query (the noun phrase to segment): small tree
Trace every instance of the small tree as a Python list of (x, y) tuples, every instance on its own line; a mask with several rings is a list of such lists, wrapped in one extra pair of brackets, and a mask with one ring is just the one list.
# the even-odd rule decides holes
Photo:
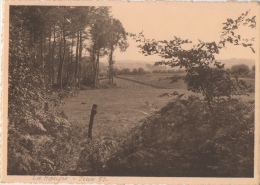
[(142, 68), (138, 68), (137, 72), (138, 70), (138, 74), (142, 75), (145, 74), (145, 70)]
[(223, 96), (230, 97), (232, 94), (243, 93), (248, 87), (245, 82), (237, 79), (231, 79), (229, 73), (225, 70), (224, 65), (219, 62), (215, 59), (215, 55), (219, 54), (219, 50), (225, 47), (227, 42), (236, 45), (241, 45), (244, 47), (250, 47), (253, 53), (254, 51), (252, 44), (248, 41), (253, 41), (253, 39), (241, 39), (241, 35), (236, 35), (234, 31), (241, 25), (247, 25), (251, 28), (255, 28), (256, 23), (255, 20), (255, 16), (251, 18), (247, 18), (249, 11), (239, 16), (236, 20), (228, 19), (224, 24), (223, 31), (219, 42), (204, 42), (199, 40), (198, 44), (193, 46), (189, 49), (184, 49), (193, 42), (176, 37), (172, 40), (168, 41), (160, 41), (145, 39), (144, 35), (141, 32), (138, 36), (134, 34), (129, 34), (137, 41), (142, 42), (139, 47), (144, 55), (151, 55), (158, 54), (163, 60), (154, 64), (157, 65), (167, 65), (174, 67), (185, 68), (186, 74), (185, 76), (177, 76), (172, 77), (172, 81), (175, 82), (180, 79), (182, 79), (186, 82), (189, 91), (203, 94), (205, 100), (208, 104), (209, 109), (213, 112), (212, 104), (215, 99)]
[(202, 93), (207, 103), (210, 110), (213, 111), (212, 104), (214, 98), (224, 96), (230, 96), (232, 92), (233, 88), (233, 84), (231, 79), (228, 73), (222, 68), (211, 68), (207, 66), (198, 66), (200, 67), (191, 68), (187, 70), (187, 74), (184, 78), (185, 81), (187, 85), (187, 89), (193, 92), (200, 93)]
[(122, 68), (122, 73), (123, 75), (127, 75), (131, 73), (130, 69), (128, 68), (124, 68), (123, 70)]
[(135, 67), (132, 71), (133, 76), (134, 75), (138, 73), (138, 71)]
[(122, 24), (118, 19), (112, 18), (108, 20), (108, 36), (107, 41), (108, 47), (107, 45), (109, 56), (109, 83), (111, 84), (115, 83), (113, 81), (113, 77), (115, 73), (114, 70), (114, 63), (113, 56), (115, 49), (119, 48), (122, 51), (126, 51), (126, 50), (128, 46), (125, 29), (124, 28)]

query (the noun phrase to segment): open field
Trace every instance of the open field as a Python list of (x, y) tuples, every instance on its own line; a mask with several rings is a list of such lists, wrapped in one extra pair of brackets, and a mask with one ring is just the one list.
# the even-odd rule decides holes
[[(119, 137), (125, 134), (132, 128), (139, 123), (139, 121), (148, 116), (154, 111), (158, 110), (174, 97), (165, 97), (159, 98), (160, 95), (164, 93), (172, 93), (174, 89), (157, 89), (147, 86), (121, 79), (115, 79), (116, 84), (120, 88), (112, 89), (101, 89), (80, 91), (75, 97), (69, 98), (63, 108), (71, 123), (77, 124), (84, 125), (83, 130), (87, 131), (90, 113), (93, 104), (98, 104), (98, 112), (95, 117), (93, 133), (94, 137), (98, 135), (114, 137)], [(181, 89), (176, 91), (180, 93), (187, 93), (187, 90)]]
[[(115, 82), (119, 88), (87, 90), (81, 91), (74, 97), (69, 98), (63, 108), (71, 123), (77, 124), (83, 126), (83, 130), (87, 133), (90, 113), (93, 104), (98, 104), (98, 112), (95, 117), (93, 133), (94, 137), (99, 136), (119, 138), (126, 134), (143, 119), (152, 114), (153, 112), (158, 110), (169, 102), (173, 97), (164, 96), (166, 97), (158, 97), (165, 93), (171, 93), (175, 91), (181, 94), (185, 92), (185, 97), (194, 93), (185, 90), (185, 84), (181, 82), (170, 84), (170, 80), (163, 80), (159, 81), (156, 79), (166, 77), (162, 75), (145, 75), (141, 76), (127, 76), (127, 78), (143, 82), (148, 84), (165, 86), (165, 88), (160, 89), (130, 81), (123, 79), (115, 78)], [(244, 101), (254, 100), (254, 93), (252, 93), (248, 96), (240, 96)], [(254, 80), (246, 79), (249, 82), (254, 85)], [(171, 87), (170, 89), (166, 89), (167, 85)]]
[[(171, 79), (168, 78), (174, 76), (171, 74), (149, 74), (147, 75), (128, 75), (120, 76), (121, 78), (128, 79), (135, 82), (140, 83), (144, 85), (151, 86), (155, 88), (162, 89), (171, 89), (175, 91), (184, 90), (187, 94), (187, 87), (183, 80), (179, 80), (178, 82), (171, 83)], [(251, 78), (239, 78), (239, 80), (242, 80), (246, 82), (246, 84), (252, 86), (250, 87), (253, 91), (253, 93), (250, 93), (249, 96), (236, 96), (236, 98), (241, 98), (246, 101), (250, 100), (254, 100), (255, 92), (254, 94), (255, 84), (255, 79)]]

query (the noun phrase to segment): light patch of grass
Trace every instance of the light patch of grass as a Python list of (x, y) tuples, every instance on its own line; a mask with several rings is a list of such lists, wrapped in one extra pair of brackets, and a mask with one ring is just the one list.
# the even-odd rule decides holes
[[(98, 104), (98, 111), (95, 117), (93, 131), (93, 137), (99, 135), (117, 138), (123, 137), (134, 127), (139, 124), (140, 121), (155, 111), (158, 110), (174, 97), (167, 97), (159, 98), (160, 95), (164, 93), (172, 93), (173, 89), (157, 89), (147, 86), (124, 80), (120, 79), (116, 79), (115, 82), (119, 88), (113, 89), (100, 89), (80, 91), (76, 96), (66, 100), (66, 103), (63, 108), (71, 123), (81, 125), (84, 135), (81, 137), (86, 137), (90, 116), (91, 109), (93, 104)], [(185, 90), (179, 90), (179, 93), (188, 92)]]

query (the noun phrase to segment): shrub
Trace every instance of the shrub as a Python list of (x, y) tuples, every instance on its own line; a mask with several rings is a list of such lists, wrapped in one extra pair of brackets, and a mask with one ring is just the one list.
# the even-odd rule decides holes
[(65, 165), (70, 158), (72, 154), (73, 146), (73, 142), (70, 137), (71, 133), (71, 126), (69, 122), (65, 119), (66, 115), (64, 113), (60, 113), (60, 115), (56, 115), (51, 113), (41, 111), (37, 111), (37, 113), (33, 117), (21, 120), (21, 122), (15, 127), (11, 124), (9, 125), (8, 138), (8, 174), (11, 175), (59, 175), (63, 173)]
[(145, 70), (142, 68), (138, 68), (137, 72), (140, 76), (141, 75), (145, 74)]
[(93, 175), (91, 176), (98, 175), (104, 175), (105, 171), (108, 171), (107, 166), (107, 161), (113, 156), (115, 151), (117, 151), (117, 143), (109, 138), (105, 138), (101, 137), (93, 140), (86, 140), (81, 144), (84, 145), (84, 149), (81, 151), (80, 156), (77, 162), (77, 165), (76, 174), (81, 175)]
[(233, 65), (231, 68), (231, 72), (233, 75), (237, 75), (242, 77), (247, 75), (250, 71), (249, 67), (247, 65), (243, 64), (236, 64), (238, 65)]
[(133, 75), (138, 74), (138, 71), (135, 67), (132, 71), (132, 74), (135, 74)]
[(195, 96), (191, 96), (186, 100), (178, 98), (161, 109), (157, 114), (150, 117), (145, 120), (142, 126), (135, 128), (124, 142), (122, 142), (123, 149), (108, 161), (108, 175), (143, 176), (207, 177), (253, 177), (254, 159), (254, 103), (250, 102), (246, 103), (235, 99), (220, 99), (213, 104), (215, 114), (212, 116), (207, 108), (206, 102)]
[(83, 85), (88, 86), (93, 86), (94, 84), (94, 79), (92, 75), (88, 75), (88, 76), (83, 77), (82, 82)]

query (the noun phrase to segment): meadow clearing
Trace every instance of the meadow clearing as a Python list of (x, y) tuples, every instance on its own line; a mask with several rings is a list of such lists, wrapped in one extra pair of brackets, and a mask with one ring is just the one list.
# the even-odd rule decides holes
[(107, 136), (115, 138), (121, 137), (140, 122), (144, 118), (150, 115), (157, 110), (158, 110), (174, 97), (158, 97), (165, 93), (171, 93), (176, 90), (180, 93), (189, 93), (184, 89), (159, 89), (122, 79), (116, 78), (115, 82), (118, 88), (104, 89), (83, 90), (74, 96), (76, 97), (69, 98), (63, 108), (71, 123), (85, 125), (83, 128), (87, 133), (90, 113), (93, 104), (98, 104), (98, 112), (95, 117), (93, 133), (94, 137), (103, 136)]
[[(185, 99), (188, 95), (195, 94), (186, 90), (186, 84), (182, 81), (175, 83), (170, 83), (171, 79), (165, 79), (171, 75), (157, 75), (142, 75), (122, 76), (127, 79), (115, 78), (115, 82), (118, 88), (100, 89), (94, 89), (82, 90), (73, 97), (67, 99), (63, 109), (68, 118), (71, 123), (84, 126), (81, 129), (87, 134), (90, 112), (93, 104), (98, 104), (98, 112), (95, 118), (93, 132), (94, 137), (100, 137), (98, 136), (117, 138), (119, 139), (129, 132), (132, 128), (139, 124), (141, 120), (147, 117), (153, 113), (159, 110), (173, 99), (176, 97), (172, 96), (167, 96), (159, 97), (166, 93), (172, 94), (175, 90), (180, 94), (184, 94), (183, 98)], [(241, 98), (245, 101), (254, 100), (254, 93), (250, 93), (249, 96), (235, 96)], [(248, 83), (254, 87), (254, 79), (243, 79)], [(135, 82), (127, 80), (125, 79), (135, 80)], [(141, 82), (141, 84), (136, 82)]]

